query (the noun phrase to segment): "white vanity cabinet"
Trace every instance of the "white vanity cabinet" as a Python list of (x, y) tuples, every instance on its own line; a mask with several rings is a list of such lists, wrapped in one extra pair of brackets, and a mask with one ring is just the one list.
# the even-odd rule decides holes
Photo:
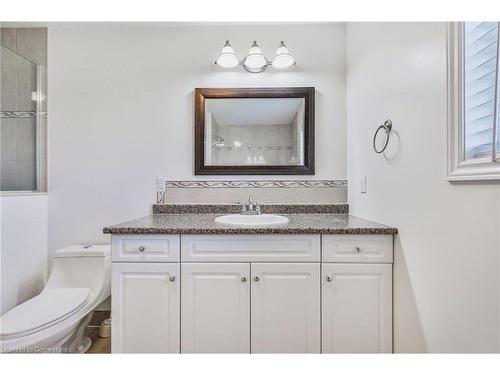
[(181, 267), (182, 279), (181, 333), (182, 353), (250, 353), (250, 264), (246, 263), (183, 263)]
[(322, 353), (392, 353), (392, 279), (393, 239), (392, 235), (322, 235)]
[(392, 264), (322, 264), (322, 353), (392, 353)]
[(181, 237), (182, 304), (181, 311), (181, 352), (198, 353), (216, 352), (223, 353), (233, 352), (242, 353), (288, 353), (292, 352), (307, 353), (319, 353), (321, 341), (320, 326), (320, 235), (186, 235)]
[(320, 263), (255, 263), (251, 265), (252, 270), (251, 309), (251, 353), (320, 353), (321, 332), (320, 323)]
[(178, 263), (113, 263), (112, 268), (112, 353), (179, 353), (180, 347), (180, 284), (179, 280), (180, 270)]
[(113, 235), (112, 315), (113, 319), (112, 348), (113, 353), (321, 353), (339, 353), (392, 352), (392, 235), (267, 235)]
[(320, 263), (183, 263), (181, 267), (182, 278), (181, 337), (182, 353), (308, 353), (320, 353)]

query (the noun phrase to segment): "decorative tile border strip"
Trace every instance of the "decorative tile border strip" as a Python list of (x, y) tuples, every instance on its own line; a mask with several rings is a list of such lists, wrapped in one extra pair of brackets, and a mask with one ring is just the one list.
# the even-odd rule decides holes
[(265, 150), (270, 151), (291, 150), (292, 150), (292, 146), (244, 146), (240, 147), (232, 146), (225, 146), (221, 147), (218, 147), (218, 150), (224, 151), (228, 151), (245, 150), (245, 149), (251, 151), (257, 150), (260, 151)]
[(47, 116), (47, 112), (25, 111), (0, 111), (0, 118), (46, 118)]
[(238, 181), (166, 181), (166, 187), (169, 188), (347, 188), (347, 180), (251, 180), (240, 180)]

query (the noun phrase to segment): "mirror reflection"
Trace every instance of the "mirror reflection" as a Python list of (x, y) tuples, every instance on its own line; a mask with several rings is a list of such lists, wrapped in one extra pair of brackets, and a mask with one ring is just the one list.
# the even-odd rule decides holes
[(304, 98), (220, 98), (220, 99), (205, 99), (205, 165), (229, 166), (248, 165), (304, 165)]

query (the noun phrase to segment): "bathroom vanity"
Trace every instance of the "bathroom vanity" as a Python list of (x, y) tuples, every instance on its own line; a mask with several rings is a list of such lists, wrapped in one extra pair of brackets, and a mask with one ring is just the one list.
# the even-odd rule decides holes
[(396, 229), (350, 216), (338, 206), (319, 207), (309, 206), (266, 207), (266, 212), (278, 211), (289, 219), (288, 223), (275, 226), (235, 226), (213, 221), (233, 206), (176, 206), (156, 205), (152, 216), (105, 228), (103, 232), (112, 234), (112, 352), (117, 353), (375, 353), (392, 353), (392, 281), (393, 239)]

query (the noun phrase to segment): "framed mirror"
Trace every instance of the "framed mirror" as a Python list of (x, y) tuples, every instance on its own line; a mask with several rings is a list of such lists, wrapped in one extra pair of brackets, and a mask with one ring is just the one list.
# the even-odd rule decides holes
[(294, 87), (292, 88), (196, 88), (195, 93), (195, 175), (314, 175), (314, 87)]

